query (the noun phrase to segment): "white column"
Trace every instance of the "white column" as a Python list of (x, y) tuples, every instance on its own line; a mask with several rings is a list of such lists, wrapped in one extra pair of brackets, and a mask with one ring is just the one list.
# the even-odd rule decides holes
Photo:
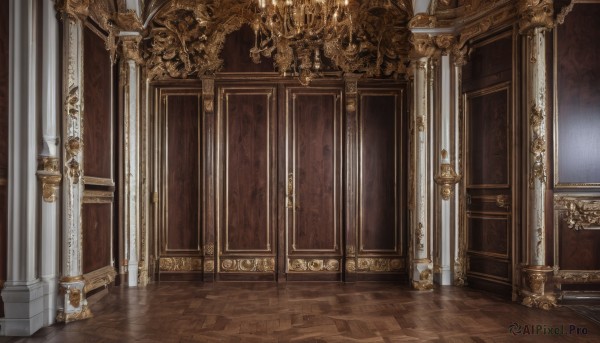
[(9, 59), (9, 121), (8, 206), (7, 241), (7, 278), (2, 294), (6, 316), (1, 324), (3, 334), (13, 336), (31, 335), (43, 326), (43, 288), (38, 276), (37, 234), (38, 230), (38, 185), (36, 176), (38, 141), (37, 133), (38, 124), (36, 116), (38, 105), (37, 74), (38, 52), (37, 21), (35, 17), (37, 9), (35, 0), (10, 0), (9, 29), (10, 34)]
[(128, 275), (128, 287), (138, 287), (139, 264), (138, 260), (139, 252), (139, 191), (140, 187), (139, 170), (139, 139), (138, 135), (139, 129), (139, 64), (141, 60), (139, 53), (139, 44), (142, 36), (136, 32), (122, 32), (120, 38), (123, 43), (123, 52), (126, 75), (125, 95), (124, 132), (125, 137), (124, 142), (124, 170), (125, 206), (124, 210), (127, 241), (126, 251)]
[(83, 128), (82, 117), (84, 113), (83, 92), (83, 22), (77, 9), (71, 7), (67, 1), (62, 13), (63, 29), (63, 108), (62, 112), (63, 122), (63, 127), (62, 131), (64, 144), (63, 155), (63, 198), (62, 273), (60, 281), (59, 300), (57, 321), (66, 322), (89, 318), (91, 313), (87, 306), (84, 289), (85, 284), (82, 273), (82, 240), (81, 215), (83, 195)]
[(58, 148), (59, 144), (59, 127), (57, 121), (59, 105), (58, 101), (59, 77), (58, 68), (59, 55), (58, 22), (53, 0), (43, 0), (42, 20), (43, 24), (42, 35), (43, 48), (42, 53), (42, 108), (42, 150), (39, 157), (40, 161), (40, 167), (38, 174), (42, 184), (41, 217), (41, 266), (40, 271), (44, 289), (44, 325), (52, 325), (55, 321), (57, 306), (58, 283), (57, 279), (58, 269), (58, 210), (57, 189), (61, 180), (61, 174), (58, 168), (59, 162)]
[(432, 289), (432, 265), (429, 254), (428, 195), (428, 168), (427, 164), (428, 148), (428, 133), (427, 126), (429, 115), (428, 84), (427, 72), (429, 57), (421, 57), (414, 61), (414, 114), (413, 118), (414, 126), (414, 177), (415, 202), (414, 211), (413, 249), (412, 284), (415, 289), (423, 290)]
[[(453, 151), (450, 140), (451, 114), (450, 91), (451, 93), (450, 72), (450, 59), (448, 55), (441, 55), (440, 60), (441, 77), (440, 82), (441, 95), (440, 98), (440, 126), (441, 138), (439, 142), (438, 152), (440, 157), (439, 163), (442, 168), (446, 165), (450, 165), (450, 151)], [(439, 272), (437, 282), (442, 285), (452, 285), (451, 254), (451, 231), (453, 227), (451, 208), (451, 197), (443, 196), (438, 198), (440, 211), (440, 237), (439, 250), (440, 261)]]

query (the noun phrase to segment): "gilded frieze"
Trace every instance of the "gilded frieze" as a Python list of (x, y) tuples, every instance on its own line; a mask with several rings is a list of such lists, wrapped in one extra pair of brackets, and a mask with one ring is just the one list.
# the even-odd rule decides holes
[(202, 261), (200, 258), (186, 257), (161, 257), (159, 263), (159, 269), (162, 271), (178, 271), (176, 272), (185, 271), (202, 271)]
[(356, 270), (359, 272), (393, 272), (400, 271), (404, 269), (404, 260), (400, 258), (374, 258), (360, 257), (357, 259), (357, 263)]
[(288, 259), (288, 270), (292, 272), (336, 272), (340, 270), (340, 264), (339, 260), (333, 259)]
[(223, 272), (274, 272), (275, 266), (275, 258), (239, 258), (237, 259), (222, 259), (220, 263), (220, 271)]
[(585, 199), (573, 197), (566, 197), (560, 196), (555, 198), (555, 203), (561, 211), (563, 220), (566, 222), (569, 228), (577, 231), (592, 228), (600, 228), (600, 199)]

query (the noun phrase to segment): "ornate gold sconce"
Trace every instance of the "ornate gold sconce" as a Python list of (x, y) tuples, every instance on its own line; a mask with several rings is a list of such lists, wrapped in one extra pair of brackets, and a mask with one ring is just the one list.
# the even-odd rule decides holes
[(462, 176), (457, 174), (452, 166), (447, 159), (447, 151), (442, 149), (442, 160), (446, 161), (440, 165), (440, 171), (434, 178), (435, 182), (441, 187), (440, 195), (441, 194), (443, 200), (449, 200), (453, 193), (453, 186), (460, 181)]

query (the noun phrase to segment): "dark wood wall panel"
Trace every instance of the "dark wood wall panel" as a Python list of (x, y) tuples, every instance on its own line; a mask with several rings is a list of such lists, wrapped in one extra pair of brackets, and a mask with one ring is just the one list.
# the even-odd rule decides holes
[(226, 210), (225, 237), (227, 250), (267, 250), (271, 243), (268, 239), (272, 236), (270, 224), (270, 207), (273, 205), (269, 196), (271, 184), (270, 177), (274, 175), (271, 169), (271, 147), (269, 143), (271, 130), (270, 115), (270, 96), (266, 94), (228, 94), (226, 102), (226, 147), (227, 151)]
[(167, 99), (166, 124), (166, 153), (167, 205), (166, 232), (167, 242), (166, 246), (167, 250), (197, 250), (199, 245), (200, 201), (200, 147), (200, 116), (201, 112), (198, 95), (169, 95)]
[(463, 67), (462, 80), (463, 92), (469, 92), (475, 90), (482, 89), (512, 79), (512, 57), (513, 47), (512, 36), (510, 32), (501, 34), (495, 37), (493, 41), (487, 40), (482, 43), (477, 43), (472, 45), (473, 49), (469, 57), (468, 63)]
[(396, 112), (396, 96), (366, 95), (361, 97), (360, 125), (361, 135), (361, 143), (360, 218), (360, 234), (361, 250), (385, 250), (392, 251), (396, 250), (398, 222), (397, 181), (398, 174), (397, 165), (398, 161), (397, 140), (398, 126)]
[(297, 94), (294, 103), (294, 138), (296, 162), (296, 173), (295, 177), (296, 201), (297, 208), (294, 241), (296, 249), (306, 249), (313, 250), (328, 249), (333, 250), (336, 245), (336, 192), (340, 192), (336, 187), (336, 173), (341, 173), (336, 168), (336, 157), (339, 147), (335, 140), (336, 110), (336, 97), (329, 94)]
[(508, 226), (509, 222), (507, 218), (501, 218), (490, 216), (479, 215), (479, 216), (474, 215), (469, 217), (469, 228), (468, 247), (470, 251), (498, 254), (508, 257), (509, 249), (508, 234), (509, 228)]
[(558, 150), (557, 155), (559, 183), (600, 183), (600, 149), (598, 149), (598, 132), (600, 132), (600, 62), (600, 41), (597, 34), (600, 30), (600, 4), (576, 4), (565, 20), (564, 24), (557, 27), (557, 82), (558, 120)]
[[(9, 1), (1, 1), (0, 4), (0, 280), (6, 280), (7, 246), (7, 197), (8, 155), (8, 110), (9, 102), (8, 98), (9, 86)], [(4, 306), (0, 296), (0, 317), (4, 317)]]
[(505, 260), (485, 258), (474, 255), (470, 255), (469, 258), (469, 271), (477, 276), (481, 276), (484, 278), (498, 278), (503, 280), (501, 281), (509, 281), (511, 277), (511, 267), (510, 263)]
[(105, 47), (104, 40), (91, 29), (87, 25), (84, 29), (84, 103), (83, 138), (84, 142), (83, 146), (85, 159), (83, 168), (85, 175), (110, 179), (112, 175), (112, 125), (111, 120), (112, 114), (111, 101), (112, 83), (111, 76), (113, 72), (109, 54)]
[(504, 88), (487, 94), (471, 97), (467, 105), (469, 114), (469, 158), (468, 186), (505, 185), (509, 185), (508, 158), (508, 104), (509, 98), (508, 89)]
[(243, 25), (240, 29), (227, 35), (221, 54), (221, 58), (223, 59), (223, 67), (222, 72), (242, 72), (246, 73), (259, 72), (275, 72), (272, 58), (267, 58), (261, 55), (261, 62), (257, 64), (253, 62), (249, 54), (250, 49), (254, 46), (255, 39), (254, 32), (249, 25)]
[(559, 265), (562, 270), (600, 270), (600, 230), (581, 230), (577, 231), (569, 228), (567, 224), (564, 220), (560, 219), (558, 223), (559, 227)]
[(113, 220), (112, 211), (112, 203), (84, 203), (82, 207), (82, 217), (83, 237), (82, 241), (83, 259), (83, 272), (86, 273), (111, 265), (111, 232)]

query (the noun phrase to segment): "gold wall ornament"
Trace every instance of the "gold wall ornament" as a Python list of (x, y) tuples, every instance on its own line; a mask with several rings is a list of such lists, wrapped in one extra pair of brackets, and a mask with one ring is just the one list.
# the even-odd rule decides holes
[(62, 179), (62, 176), (58, 168), (59, 160), (57, 157), (46, 157), (48, 156), (40, 158), (40, 165), (38, 170), (36, 174), (41, 182), (42, 186), (42, 197), (45, 202), (54, 202), (57, 197), (57, 190), (60, 183)]
[(566, 6), (562, 7), (560, 11), (556, 16), (556, 23), (559, 24), (563, 24), (565, 19), (568, 14), (572, 11), (576, 1), (574, 0), (569, 0), (569, 4)]
[(423, 251), (424, 247), (423, 239), (425, 234), (424, 232), (423, 225), (423, 224), (419, 222), (416, 230), (417, 247), (419, 251)]
[(221, 260), (220, 267), (220, 272), (274, 272), (275, 264), (274, 258), (239, 258), (235, 259), (225, 259)]
[(592, 228), (600, 228), (600, 199), (580, 199), (573, 197), (560, 196), (555, 199), (555, 204), (561, 206), (564, 212), (563, 212), (562, 216), (569, 228), (577, 231)]
[(360, 257), (357, 259), (357, 263), (356, 270), (359, 272), (395, 272), (399, 271), (404, 270), (404, 259), (398, 258), (380, 258)]
[(434, 53), (436, 48), (432, 37), (428, 34), (417, 33), (419, 34), (411, 34), (409, 41), (413, 47), (410, 52), (410, 56), (412, 59), (427, 58), (431, 57)]
[(547, 178), (546, 167), (546, 142), (545, 138), (542, 134), (542, 124), (544, 120), (544, 111), (534, 104), (531, 109), (530, 122), (532, 138), (530, 148), (530, 152), (532, 156), (532, 161), (530, 178), (529, 183), (530, 188), (534, 188), (535, 179), (539, 179), (541, 183), (546, 183)]
[(80, 307), (81, 297), (82, 293), (80, 289), (74, 287), (68, 289), (67, 292), (69, 295), (68, 299), (71, 305), (72, 306), (76, 308)]
[(207, 99), (205, 100), (204, 101), (204, 105), (205, 111), (209, 112), (213, 112), (214, 110), (214, 101), (211, 99)]
[(204, 245), (204, 251), (206, 256), (213, 256), (214, 254), (214, 245), (213, 243), (209, 243)]
[(186, 257), (161, 257), (159, 260), (159, 267), (160, 271), (167, 271), (171, 272), (176, 271), (202, 271), (202, 261), (200, 258)]
[(594, 271), (561, 271), (555, 272), (554, 278), (559, 282), (565, 281), (575, 283), (583, 283), (596, 282), (600, 281), (600, 273), (599, 269)]
[(122, 43), (121, 45), (123, 58), (125, 60), (132, 60), (139, 64), (144, 64), (145, 62), (141, 52), (140, 44), (142, 39), (141, 35), (136, 33), (131, 35), (121, 35), (119, 38)]
[(204, 263), (204, 271), (207, 272), (213, 272), (214, 270), (214, 261), (212, 260), (205, 260)]
[[(440, 187), (440, 194), (443, 200), (449, 200), (454, 192), (454, 185), (460, 181), (461, 176), (456, 173), (451, 163), (442, 163), (440, 166), (440, 170), (438, 174), (433, 177), (435, 181)], [(441, 154), (444, 161), (447, 157), (447, 151), (444, 149)]]
[(434, 36), (434, 42), (437, 48), (441, 51), (442, 55), (448, 55), (452, 50), (455, 44), (454, 44), (456, 39), (454, 35), (453, 35), (443, 34), (445, 35), (440, 35)]
[(466, 285), (465, 266), (465, 258), (461, 256), (460, 252), (458, 253), (459, 257), (456, 258), (454, 264), (454, 285), (457, 286), (464, 286)]
[(340, 264), (339, 260), (335, 259), (288, 259), (288, 270), (292, 272), (336, 272), (340, 271)]
[(524, 33), (534, 28), (541, 28), (550, 29), (554, 27), (553, 12), (554, 14), (553, 1), (551, 0), (519, 0), (516, 6), (519, 16), (519, 32)]

